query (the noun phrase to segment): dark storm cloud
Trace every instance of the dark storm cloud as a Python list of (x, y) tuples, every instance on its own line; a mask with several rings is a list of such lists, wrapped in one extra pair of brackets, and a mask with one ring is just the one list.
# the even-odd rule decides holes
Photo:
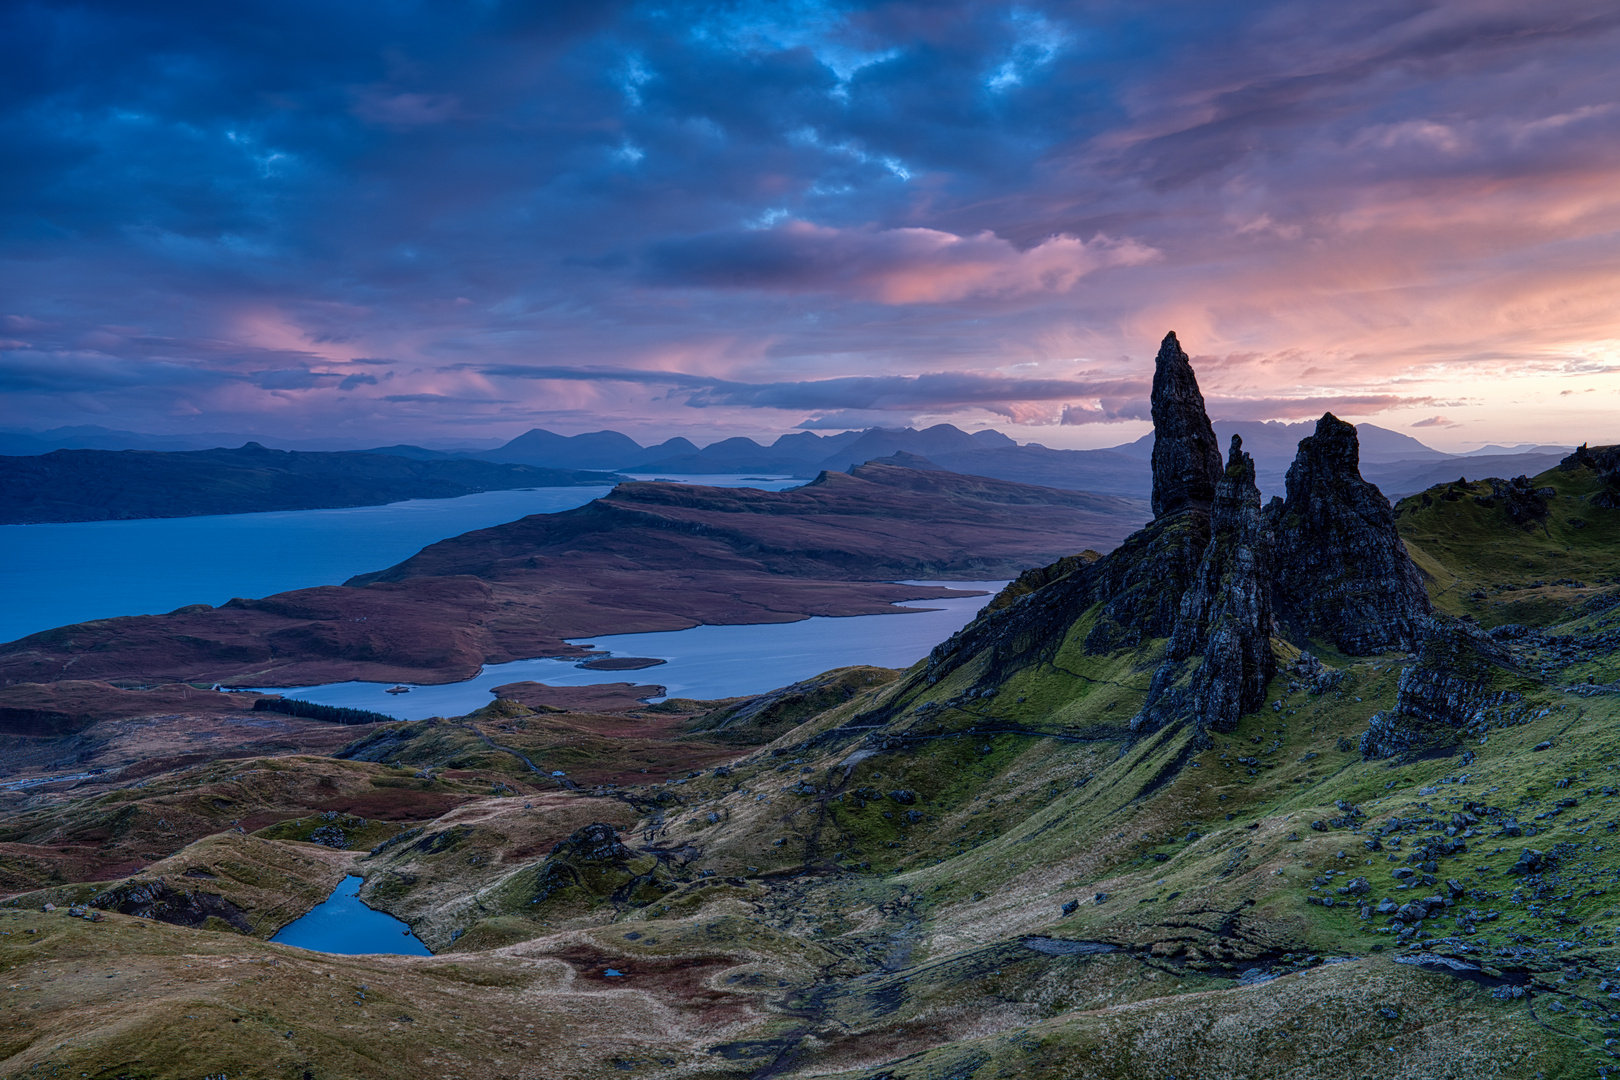
[(177, 388), (200, 389), (216, 387), (225, 382), (236, 381), (233, 376), (184, 363), (137, 361), (90, 353), (46, 353), (24, 349), (0, 351), (0, 391), (21, 394), (40, 392), (51, 394), (113, 392), (122, 394), (133, 388)]
[[(1210, 391), (1259, 417), (1330, 399), (1396, 411), (1435, 396), (1463, 370), (1484, 381), (1546, 371), (1601, 374), (1615, 327), (1611, 236), (1620, 211), (1620, 112), (1609, 92), (1620, 14), (1596, 0), (1437, 0), (1426, 5), (1275, 0), (1250, 5), (942, 2), (488, 3), (477, 4), (90, 2), (0, 6), (0, 334), (0, 424), (74, 423), (80, 410), (133, 410), (120, 425), (162, 427), (214, 411), (273, 426), (348, 424), (387, 433), (399, 407), (433, 402), (433, 424), (526, 426), (524, 406), (571, 418), (624, 410), (651, 421), (802, 410), (827, 417), (982, 410), (1087, 423), (1141, 419), (1146, 357), (1171, 324), (1195, 349), (1254, 358), (1212, 372)], [(523, 376), (517, 401), (493, 385), (537, 354), (581, 375)], [(1071, 372), (1080, 360), (1097, 378), (1002, 378), (1019, 363)], [(1388, 393), (1390, 376), (1433, 382)], [(701, 374), (629, 377), (656, 367)]]

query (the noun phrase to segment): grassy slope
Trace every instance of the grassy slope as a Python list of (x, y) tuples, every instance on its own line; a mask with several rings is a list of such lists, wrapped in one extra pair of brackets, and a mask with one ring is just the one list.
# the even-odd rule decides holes
[(1472, 617), (1485, 627), (1511, 623), (1545, 625), (1567, 619), (1570, 607), (1620, 579), (1620, 510), (1598, 508), (1585, 500), (1602, 488), (1597, 475), (1584, 467), (1569, 471), (1551, 470), (1533, 479), (1534, 486), (1554, 488), (1546, 521), (1526, 527), (1512, 524), (1500, 499), (1491, 507), (1477, 501), (1492, 498), (1488, 481), (1440, 486), (1402, 500), (1397, 506), (1397, 525), (1417, 564), (1428, 576), (1431, 596), (1438, 609), (1450, 615)]

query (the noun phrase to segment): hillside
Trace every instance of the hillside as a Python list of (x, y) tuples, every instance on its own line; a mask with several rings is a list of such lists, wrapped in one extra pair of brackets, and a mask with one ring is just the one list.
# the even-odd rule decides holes
[[(3, 1064), (9, 1074), (188, 1075), (665, 1077), (938, 1080), (1337, 1077), (1560, 1080), (1620, 1073), (1617, 993), (1620, 796), (1620, 448), (1584, 448), (1535, 479), (1435, 487), (1394, 507), (1360, 474), (1357, 430), (1328, 414), (1300, 442), (1281, 497), (1264, 506), (1240, 439), (1221, 455), (1188, 359), (1172, 334), (1160, 349), (1154, 383), (1153, 520), (1105, 554), (1066, 558), (1023, 574), (974, 621), (906, 672), (848, 668), (753, 698), (643, 705), (628, 685), (584, 700), (528, 684), (468, 717), (371, 727), (335, 755), (248, 756), (51, 794), (0, 819), (0, 855), (13, 890), (0, 947), (18, 1010)], [(365, 901), (405, 920), (437, 956), (326, 956), (265, 942), (346, 873), (363, 875)], [(473, 552), (455, 544), (394, 575), (467, 566)], [(64, 878), (68, 851), (104, 854), (102, 880)], [(950, 482), (939, 472), (916, 471), (912, 488)]]
[(391, 455), (355, 452), (293, 452), (269, 449), (251, 442), (239, 448), (172, 452), (146, 451), (60, 450), (36, 456), (0, 457), (0, 524), (161, 518), (378, 505), (407, 499), (456, 497), (481, 491), (612, 483), (613, 474), (463, 460), (413, 460)]
[(1086, 547), (1110, 549), (1147, 515), (1140, 502), (874, 464), (783, 492), (652, 483), (622, 483), (608, 496), (564, 513), (537, 515), (433, 544), (399, 566), (334, 586), (183, 608), (167, 615), (120, 618), (55, 629), (0, 646), (0, 684), (52, 682), (65, 678), (267, 686), (359, 679), (449, 683), (474, 676), (483, 664), (540, 656), (584, 655), (568, 638), (688, 627), (701, 623), (785, 623), (809, 616), (890, 613), (894, 601), (955, 594), (935, 588), (891, 584), (900, 579), (1006, 577)]

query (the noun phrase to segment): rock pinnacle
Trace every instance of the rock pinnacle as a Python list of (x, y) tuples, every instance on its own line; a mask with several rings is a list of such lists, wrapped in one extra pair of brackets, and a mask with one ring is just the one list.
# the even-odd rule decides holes
[(1328, 413), (1319, 420), (1314, 435), (1304, 438), (1286, 478), (1287, 500), (1271, 514), (1276, 540), (1277, 597), (1293, 624), (1306, 635), (1330, 638), (1345, 653), (1363, 656), (1393, 648), (1413, 649), (1425, 634), (1431, 610), (1420, 574), (1398, 535), (1389, 501), (1359, 474), (1359, 441), (1355, 427)]
[(1155, 432), (1152, 460), (1153, 477), (1152, 506), (1156, 519), (1188, 509), (1209, 510), (1224, 469), (1220, 453), (1190, 361), (1173, 331), (1166, 334), (1156, 358), (1151, 401), (1151, 411)]

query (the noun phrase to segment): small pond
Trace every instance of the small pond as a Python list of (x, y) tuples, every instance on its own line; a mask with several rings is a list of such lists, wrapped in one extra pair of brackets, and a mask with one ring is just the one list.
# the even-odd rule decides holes
[(352, 875), (344, 878), (325, 901), (300, 918), (280, 930), (270, 939), (274, 942), (313, 951), (338, 954), (390, 954), (424, 956), (432, 955), (423, 943), (412, 934), (407, 924), (387, 914), (370, 908), (360, 901), (358, 892), (364, 878)]

